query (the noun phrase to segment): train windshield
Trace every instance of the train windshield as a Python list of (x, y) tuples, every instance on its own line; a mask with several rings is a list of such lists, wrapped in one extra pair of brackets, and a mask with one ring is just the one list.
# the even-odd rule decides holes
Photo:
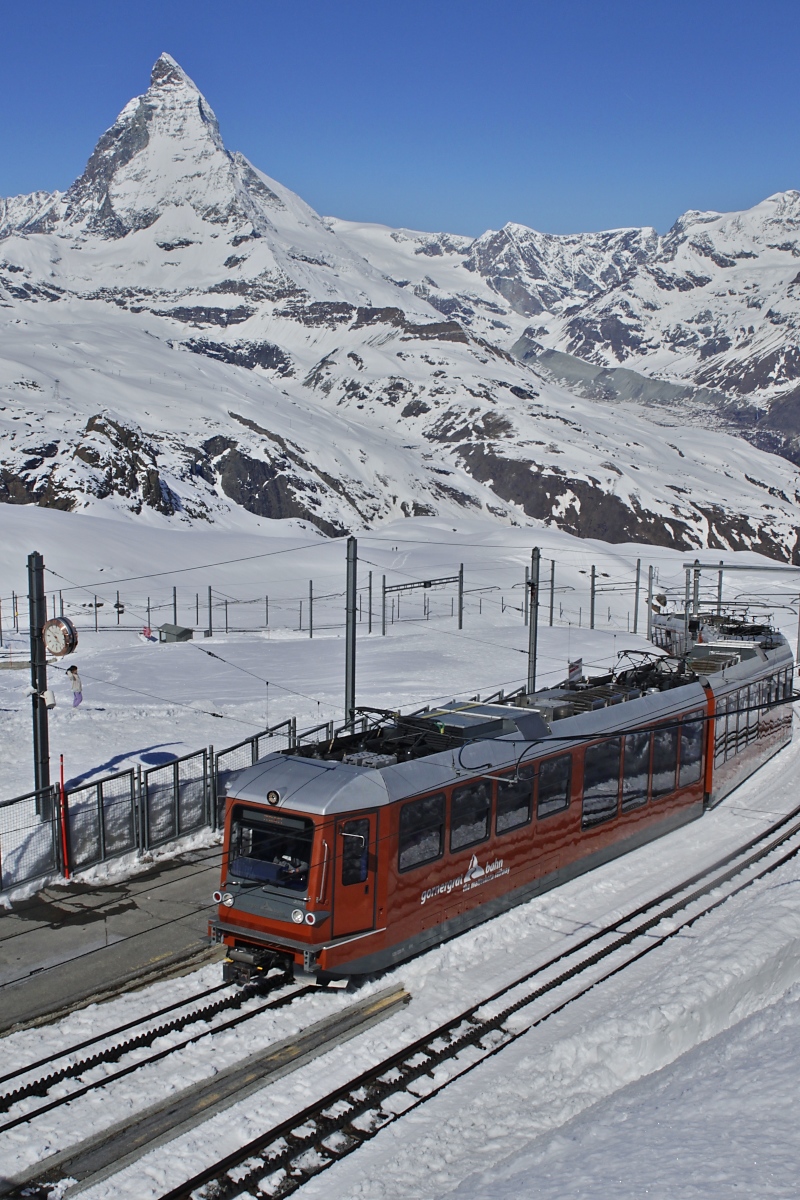
[(230, 874), (240, 880), (300, 892), (306, 891), (311, 858), (314, 828), (311, 819), (290, 816), (265, 810), (236, 805), (232, 813), (229, 862)]

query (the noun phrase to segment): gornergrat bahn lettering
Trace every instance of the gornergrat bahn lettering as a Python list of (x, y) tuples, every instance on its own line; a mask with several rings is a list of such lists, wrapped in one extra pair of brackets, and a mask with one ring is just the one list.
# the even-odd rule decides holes
[[(389, 967), (581, 873), (696, 818), (716, 804), (791, 740), (792, 656), (784, 637), (766, 625), (713, 616), (692, 618), (690, 649), (678, 655), (644, 651), (623, 653), (614, 672), (490, 703), (454, 703), (410, 715), (361, 708), (366, 730), (269, 756), (230, 777), (226, 785), (224, 851), (218, 916), (211, 926), (212, 937), (226, 945), (225, 980), (252, 984), (277, 970), (330, 981)], [(669, 621), (655, 621), (660, 646), (669, 645)]]

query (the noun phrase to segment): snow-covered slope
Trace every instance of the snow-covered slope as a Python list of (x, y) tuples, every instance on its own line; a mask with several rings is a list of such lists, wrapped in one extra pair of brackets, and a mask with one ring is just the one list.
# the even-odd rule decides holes
[[(397, 276), (407, 275), (415, 293), (485, 334), (487, 315), (496, 340), (528, 362), (540, 361), (542, 351), (557, 351), (605, 368), (627, 367), (654, 378), (691, 386), (679, 397), (669, 388), (649, 392), (652, 399), (667, 403), (685, 419), (697, 418), (744, 433), (756, 444), (800, 462), (800, 347), (800, 191), (775, 194), (749, 210), (730, 214), (687, 211), (663, 238), (650, 228), (567, 236), (547, 235), (512, 222), (473, 241), (337, 222), (334, 227), (376, 265)], [(581, 379), (580, 366), (548, 363), (560, 378), (574, 383)], [(602, 388), (616, 396), (613, 379), (604, 378)]]
[(297, 196), (224, 147), (213, 110), (169, 55), (160, 56), (146, 94), (131, 101), (98, 143), (82, 176), (66, 192), (13, 198), (0, 209), (0, 500), (167, 521), (239, 522), (239, 514), (310, 520), (325, 532), (363, 528), (396, 515), (483, 513), (504, 522), (552, 521), (582, 536), (648, 540), (665, 545), (755, 548), (782, 558), (796, 553), (798, 473), (795, 467), (713, 428), (685, 427), (684, 414), (633, 400), (620, 405), (564, 389), (535, 350), (525, 362), (512, 352), (538, 312), (553, 346), (577, 296), (585, 307), (625, 286), (662, 246), (655, 232), (633, 230), (557, 239), (515, 226), (476, 240), (323, 220)]

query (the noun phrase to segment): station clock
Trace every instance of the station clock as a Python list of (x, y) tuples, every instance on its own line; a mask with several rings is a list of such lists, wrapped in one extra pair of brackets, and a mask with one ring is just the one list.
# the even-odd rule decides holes
[(48, 620), (42, 627), (42, 639), (48, 653), (57, 657), (62, 657), (71, 653), (78, 647), (78, 633), (72, 621), (63, 616)]

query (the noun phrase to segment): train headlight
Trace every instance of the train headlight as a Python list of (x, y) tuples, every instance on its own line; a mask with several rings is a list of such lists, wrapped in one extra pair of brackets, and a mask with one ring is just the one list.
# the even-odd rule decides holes
[(301, 909), (294, 909), (291, 914), (291, 918), (294, 923), (299, 924), (303, 923), (304, 919), (304, 915)]
[(315, 925), (316, 918), (314, 912), (308, 912), (305, 916), (305, 923), (311, 926)]
[(234, 897), (230, 892), (226, 892), (222, 894), (221, 901), (224, 906), (228, 907), (232, 907), (234, 904)]
[(267, 794), (267, 802), (271, 805), (277, 805), (280, 799), (280, 795), (278, 791), (270, 790)]

